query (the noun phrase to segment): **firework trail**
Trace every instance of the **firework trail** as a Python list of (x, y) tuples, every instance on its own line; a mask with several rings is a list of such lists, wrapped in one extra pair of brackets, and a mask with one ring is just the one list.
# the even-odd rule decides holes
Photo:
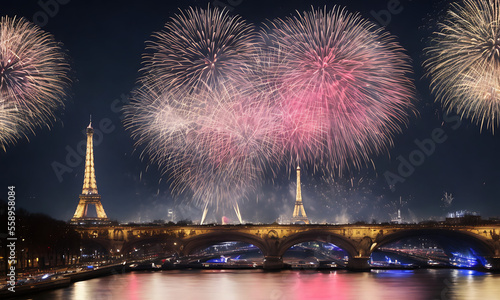
[(143, 80), (161, 91), (180, 94), (202, 92), (207, 88), (212, 89), (229, 81), (236, 82), (243, 80), (244, 76), (243, 70), (249, 70), (251, 59), (255, 54), (254, 41), (257, 35), (253, 27), (238, 16), (230, 16), (227, 11), (216, 8), (201, 9), (197, 8), (189, 8), (172, 18), (170, 22), (167, 22), (163, 31), (153, 34), (153, 41), (149, 42), (147, 49), (153, 52), (144, 56)]
[(321, 168), (340, 172), (346, 167), (352, 166), (359, 167), (369, 161), (370, 156), (384, 152), (392, 143), (392, 136), (401, 131), (401, 125), (406, 123), (409, 110), (413, 110), (414, 85), (407, 76), (411, 71), (408, 57), (393, 36), (356, 14), (349, 13), (344, 9), (336, 7), (332, 10), (320, 9), (273, 21), (268, 27), (264, 36), (268, 46), (267, 50), (272, 62), (268, 76), (263, 78), (275, 94), (279, 94), (278, 105), (282, 110), (285, 147), (290, 153), (292, 158), (296, 157), (313, 165), (320, 163)]
[(448, 112), (454, 111), (463, 117), (470, 119), (482, 128), (494, 129), (500, 123), (500, 0), (466, 0), (461, 4), (453, 3), (446, 14), (443, 22), (438, 24), (439, 32), (434, 33), (432, 37), (432, 45), (425, 50), (429, 58), (423, 63), (428, 75), (431, 79), (431, 87), (432, 91)]
[(0, 120), (2, 129), (0, 131), (0, 146), (5, 149), (6, 145), (14, 142), (20, 137), (25, 136), (28, 132), (32, 132), (36, 127), (47, 126), (50, 121), (55, 118), (54, 111), (58, 108), (64, 106), (64, 99), (70, 84), (68, 77), (69, 69), (66, 57), (59, 44), (54, 40), (53, 36), (23, 18), (2, 17), (0, 23), (0, 110)]

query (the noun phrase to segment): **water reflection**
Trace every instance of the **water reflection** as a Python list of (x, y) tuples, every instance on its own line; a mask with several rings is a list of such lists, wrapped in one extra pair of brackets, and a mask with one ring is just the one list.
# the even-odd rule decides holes
[(122, 299), (126, 300), (153, 299), (215, 299), (219, 300), (230, 299), (285, 299), (289, 300), (300, 299), (406, 299), (410, 300), (425, 299), (496, 299), (500, 291), (500, 275), (466, 270), (453, 270), (438, 269), (434, 270), (378, 270), (366, 273), (358, 273), (342, 271), (298, 271), (266, 272), (259, 270), (179, 270), (156, 272), (140, 272), (115, 275), (76, 283), (68, 288), (44, 293), (24, 299), (72, 299), (76, 300), (99, 299)]

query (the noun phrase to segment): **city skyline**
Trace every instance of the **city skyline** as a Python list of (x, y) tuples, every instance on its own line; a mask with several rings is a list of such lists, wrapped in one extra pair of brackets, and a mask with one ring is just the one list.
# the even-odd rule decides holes
[[(143, 3), (123, 2), (119, 5), (92, 1), (84, 3), (59, 1), (52, 15), (36, 2), (22, 6), (14, 1), (2, 2), (3, 14), (23, 16), (30, 20), (35, 16), (42, 27), (54, 35), (56, 40), (62, 42), (72, 62), (75, 80), (66, 109), (56, 112), (58, 118), (50, 130), (44, 128), (37, 130), (36, 134), (7, 147), (6, 152), (0, 152), (1, 180), (3, 186), (15, 185), (18, 193), (18, 205), (32, 212), (43, 212), (57, 219), (70, 220), (77, 205), (85, 167), (85, 131), (89, 115), (93, 114), (96, 179), (104, 208), (110, 219), (136, 222), (167, 218), (168, 208), (174, 208), (179, 219), (199, 219), (203, 209), (194, 207), (181, 197), (177, 199), (171, 194), (167, 175), (163, 177), (155, 164), (148, 165), (147, 156), (141, 160), (141, 146), (135, 151), (133, 138), (123, 129), (121, 108), (135, 85), (145, 41), (179, 10), (193, 6), (205, 8), (206, 2), (191, 1), (165, 4), (159, 1), (147, 1)], [(411, 57), (417, 91), (417, 116), (411, 117), (407, 128), (395, 137), (389, 153), (373, 157), (373, 166), (355, 170), (341, 178), (333, 174), (325, 179), (313, 174), (313, 167), (303, 171), (302, 188), (305, 209), (311, 221), (335, 223), (363, 221), (390, 221), (400, 208), (407, 221), (418, 221), (431, 218), (444, 218), (447, 212), (458, 210), (476, 211), (485, 217), (500, 216), (500, 191), (495, 187), (500, 179), (499, 162), (500, 140), (489, 130), (480, 128), (466, 119), (461, 120), (454, 114), (446, 114), (430, 93), (428, 79), (422, 75), (423, 50), (427, 45), (427, 39), (435, 29), (432, 23), (448, 5), (446, 1), (427, 1), (423, 4), (400, 0), (394, 1), (318, 2), (315, 7), (341, 5), (352, 11), (359, 11), (363, 17), (381, 25), (396, 36)], [(275, 178), (267, 178), (263, 188), (240, 206), (243, 219), (252, 222), (272, 222), (280, 217), (292, 214), (295, 197), (294, 173), (283, 169), (294, 170), (295, 166), (283, 166)], [(310, 5), (280, 1), (275, 3), (235, 1), (230, 9), (255, 24), (277, 17), (286, 17), (298, 10), (308, 10)], [(453, 200), (445, 197), (445, 193), (453, 194)], [(269, 6), (268, 13), (258, 7)]]

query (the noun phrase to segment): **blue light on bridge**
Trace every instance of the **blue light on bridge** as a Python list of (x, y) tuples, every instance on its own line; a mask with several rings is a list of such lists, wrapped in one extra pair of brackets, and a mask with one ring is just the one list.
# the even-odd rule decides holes
[(239, 255), (233, 258), (229, 256), (227, 257), (222, 255), (218, 258), (210, 259), (205, 262), (210, 263), (227, 263), (229, 259), (230, 260), (235, 261), (240, 260), (241, 255)]
[(324, 249), (332, 251), (344, 251), (343, 249), (333, 244), (329, 243), (324, 243), (323, 246)]
[(478, 262), (478, 260), (475, 256), (465, 255), (461, 253), (457, 252), (452, 252), (453, 257), (451, 259), (450, 257), (450, 262), (453, 266), (469, 268), (477, 266)]
[(227, 258), (223, 256), (219, 257), (221, 258), (216, 258), (207, 260), (207, 263), (225, 263), (227, 262)]

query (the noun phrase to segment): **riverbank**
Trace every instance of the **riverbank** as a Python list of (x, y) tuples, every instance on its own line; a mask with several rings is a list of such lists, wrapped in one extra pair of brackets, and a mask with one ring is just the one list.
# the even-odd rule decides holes
[(41, 277), (30, 277), (25, 279), (23, 278), (18, 279), (18, 282), (14, 288), (15, 293), (10, 290), (6, 286), (0, 289), (0, 298), (5, 299), (32, 294), (54, 289), (64, 288), (69, 286), (74, 282), (86, 280), (99, 277), (123, 273), (128, 272), (125, 263), (120, 263), (78, 271), (70, 271), (64, 274), (58, 273), (48, 273)]
[(41, 292), (49, 290), (67, 287), (73, 284), (69, 278), (59, 278), (51, 280), (44, 281), (31, 283), (20, 285), (15, 285), (14, 289), (10, 290), (6, 288), (0, 290), (0, 298), (7, 299), (27, 295)]

